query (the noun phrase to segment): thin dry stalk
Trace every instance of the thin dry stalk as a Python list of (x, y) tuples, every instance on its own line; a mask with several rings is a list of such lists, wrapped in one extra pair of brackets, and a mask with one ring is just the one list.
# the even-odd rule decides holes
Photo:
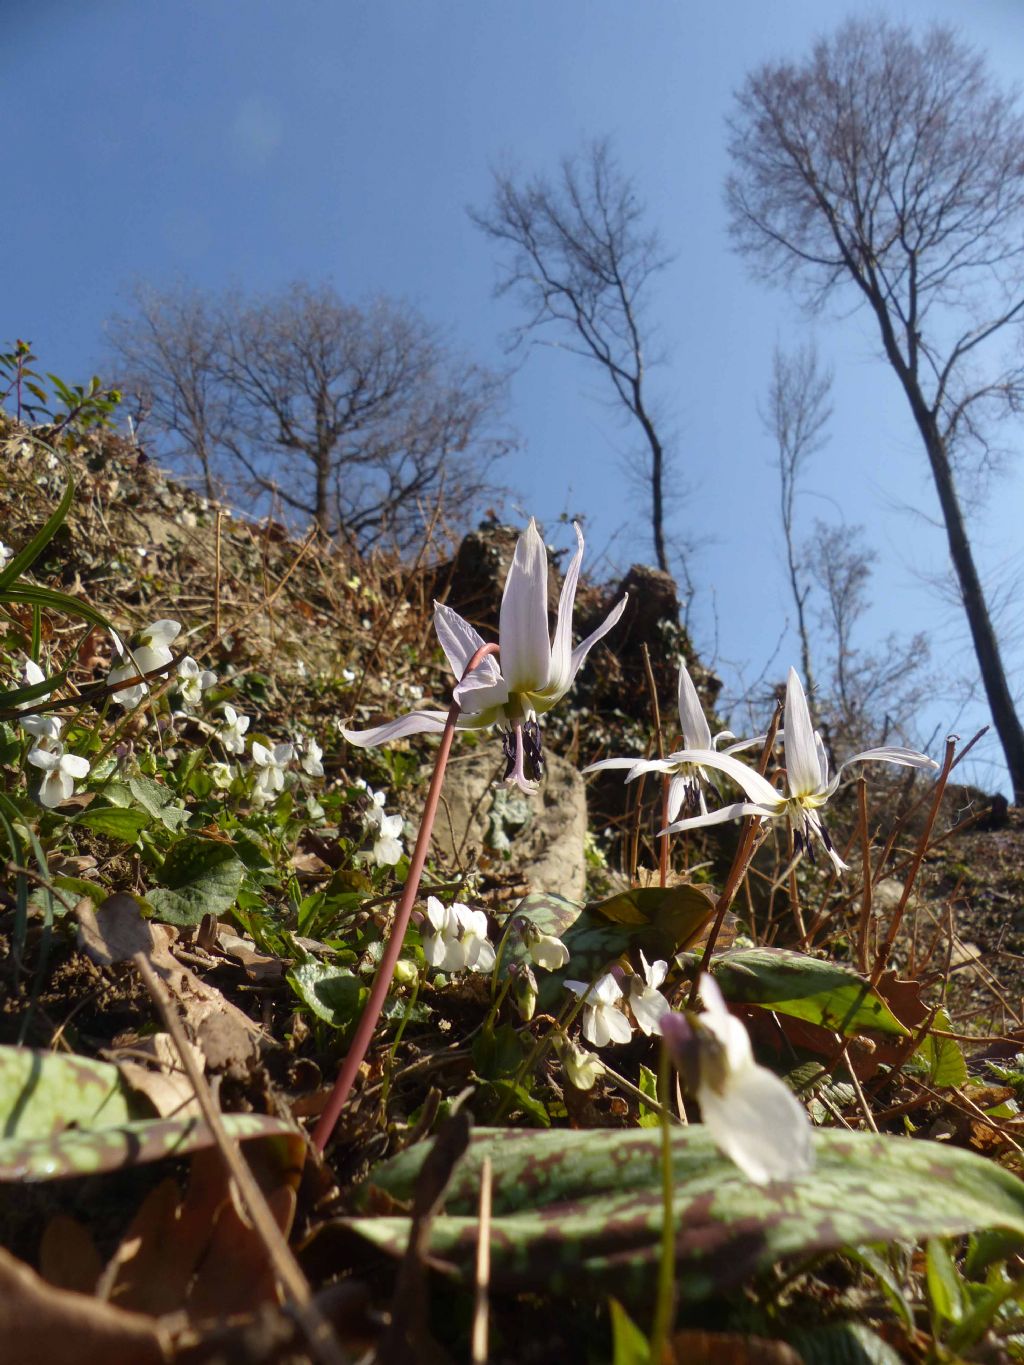
[[(651, 704), (657, 754), (660, 761), (665, 759), (664, 742), (656, 684), (651, 663), (648, 646), (645, 641), (642, 646), (643, 659)], [(664, 889), (667, 885), (670, 857), (670, 835), (662, 833), (659, 850), (659, 886)], [(670, 781), (669, 775), (665, 774), (662, 778), (662, 830), (665, 830), (669, 822), (668, 816)]]
[(869, 967), (869, 939), (871, 926), (873, 882), (872, 878), (871, 847), (869, 832), (866, 779), (862, 777), (858, 780), (858, 808), (862, 855), (863, 882), (857, 940), (857, 960), (860, 971), (865, 975)]
[(475, 1266), (475, 1281), (474, 1310), (471, 1340), (471, 1365), (486, 1365), (488, 1357), (491, 1214), (492, 1198), (492, 1165), (490, 1157), (485, 1156), (481, 1162), (477, 1250)]
[(192, 1052), (176, 1009), (145, 953), (136, 953), (133, 960), (175, 1045), (203, 1115), (230, 1176), (234, 1180), (248, 1216), (267, 1253), (277, 1276), (293, 1304), (293, 1310), (316, 1359), (324, 1365), (348, 1365), (350, 1358), (342, 1349), (329, 1322), (318, 1307), (308, 1283), (235, 1140), (226, 1132), (220, 1113)]

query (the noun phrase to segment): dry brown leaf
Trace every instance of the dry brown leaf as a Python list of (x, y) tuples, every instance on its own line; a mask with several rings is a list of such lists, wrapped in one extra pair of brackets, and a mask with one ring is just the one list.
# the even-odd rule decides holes
[(743, 1334), (707, 1332), (698, 1330), (684, 1330), (673, 1334), (671, 1345), (673, 1361), (690, 1365), (800, 1365), (801, 1357), (791, 1346), (784, 1342)]
[(98, 912), (90, 898), (83, 898), (74, 908), (79, 925), (78, 940), (79, 946), (93, 961), (105, 966), (130, 960), (137, 952), (151, 953), (153, 945), (153, 933), (150, 924), (143, 918), (137, 901), (132, 896), (116, 893), (105, 900)]
[[(4, 1365), (164, 1365), (170, 1358), (170, 1343), (158, 1324), (143, 1315), (130, 1313), (95, 1298), (53, 1286), (0, 1247), (0, 1342), (5, 1344)], [(11, 1343), (17, 1343), (15, 1355), (10, 1353)]]
[(89, 1295), (93, 1294), (103, 1268), (102, 1261), (91, 1234), (85, 1226), (77, 1220), (65, 1214), (56, 1214), (49, 1222), (44, 1230), (39, 1253), (40, 1273), (45, 1280), (56, 1287)]

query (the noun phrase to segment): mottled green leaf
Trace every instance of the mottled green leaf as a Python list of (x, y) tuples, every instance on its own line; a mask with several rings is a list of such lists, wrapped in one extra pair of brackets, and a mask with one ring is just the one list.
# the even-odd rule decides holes
[(758, 947), (731, 950), (715, 960), (711, 970), (729, 1002), (757, 1005), (820, 1025), (833, 1031), (850, 1035), (866, 1030), (907, 1037), (908, 1031), (892, 1013), (884, 1001), (857, 972), (841, 965), (784, 949)]
[(100, 807), (93, 804), (73, 817), (72, 823), (83, 826), (103, 835), (133, 844), (138, 838), (141, 831), (149, 825), (150, 817), (147, 812), (134, 808), (125, 808), (114, 806), (106, 806)]
[(48, 1138), (73, 1125), (86, 1128), (126, 1122), (133, 1117), (118, 1069), (110, 1064), (79, 1057), (14, 1046), (1, 1046), (0, 1051), (0, 1146), (8, 1139)]
[[(976, 1154), (923, 1140), (826, 1130), (815, 1132), (816, 1170), (797, 1181), (757, 1187), (716, 1150), (702, 1124), (672, 1133), (679, 1291), (692, 1300), (727, 1291), (786, 1257), (804, 1257), (852, 1245), (921, 1240), (989, 1227), (1003, 1228), (1024, 1244), (1024, 1182)], [(640, 1131), (529, 1131), (478, 1130), (446, 1194), (445, 1214), (434, 1221), (430, 1251), (471, 1283), (478, 1232), (477, 1206), (481, 1160), (489, 1155), (493, 1168), (492, 1283), (498, 1291), (542, 1288), (556, 1292), (613, 1292), (619, 1297), (648, 1293), (653, 1282), (661, 1230), (660, 1133)], [(381, 1194), (407, 1202), (428, 1144), (420, 1144), (377, 1168), (360, 1194), (368, 1206), (380, 1207)], [(345, 1219), (343, 1225), (397, 1256), (404, 1252), (410, 1227), (405, 1217)]]
[(165, 860), (160, 876), (163, 886), (148, 892), (147, 899), (158, 918), (179, 926), (198, 925), (205, 914), (221, 915), (233, 906), (244, 875), (244, 868), (231, 845), (214, 840), (186, 837), (173, 846)]
[[(929, 1032), (908, 1063), (908, 1069), (914, 1071), (918, 1065), (924, 1071), (931, 1085), (940, 1088), (949, 1088), (964, 1085), (968, 1079), (968, 1070), (962, 1049), (956, 1039), (937, 1037)], [(946, 1009), (939, 1009), (933, 1020), (934, 1027), (944, 1031), (951, 1031), (952, 1023)]]
[(311, 960), (299, 964), (287, 973), (287, 978), (296, 993), (312, 1012), (327, 1023), (339, 1028), (346, 1028), (355, 1021), (368, 990), (357, 975), (347, 968)]

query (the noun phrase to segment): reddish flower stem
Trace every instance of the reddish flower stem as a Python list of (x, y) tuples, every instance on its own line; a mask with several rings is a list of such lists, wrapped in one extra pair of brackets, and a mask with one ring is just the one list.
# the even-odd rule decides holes
[[(413, 907), (417, 898), (456, 724), (461, 708), (457, 700), (453, 700), (443, 732), (406, 881), (391, 931), (358, 1026), (327, 1102), (312, 1137), (313, 1144), (321, 1153), (326, 1147), (372, 1041), (405, 939)], [(490, 642), (477, 650), (470, 660), (462, 676), (461, 682), (489, 655), (498, 653), (498, 645)]]

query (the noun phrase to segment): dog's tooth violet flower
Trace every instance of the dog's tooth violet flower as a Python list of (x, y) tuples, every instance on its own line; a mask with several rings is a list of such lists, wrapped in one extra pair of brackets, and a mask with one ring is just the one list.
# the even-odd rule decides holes
[[(628, 769), (625, 781), (630, 782), (647, 772), (659, 772), (670, 776), (667, 815), (668, 822), (675, 821), (681, 809), (688, 815), (706, 814), (707, 809), (703, 793), (704, 785), (716, 785), (713, 778), (704, 767), (685, 758), (682, 753), (671, 753), (664, 760), (618, 757), (602, 760), (588, 766), (582, 771), (590, 772), (608, 769)], [(679, 658), (678, 709), (684, 751), (695, 750), (716, 751), (724, 740), (736, 740), (730, 731), (723, 731), (713, 737), (684, 659)], [(731, 754), (758, 744), (758, 738), (729, 744), (722, 752)]]
[(789, 669), (784, 716), (784, 745), (786, 768), (786, 789), (780, 793), (767, 779), (729, 754), (699, 749), (683, 751), (673, 758), (720, 770), (733, 779), (749, 800), (669, 824), (668, 833), (751, 815), (767, 819), (789, 818), (794, 824), (798, 847), (806, 847), (813, 857), (813, 839), (821, 841), (838, 872), (847, 868), (834, 847), (818, 812), (837, 790), (843, 770), (854, 762), (877, 760), (914, 768), (937, 769), (939, 764), (920, 752), (896, 746), (876, 747), (851, 756), (830, 779), (827, 755), (820, 734), (813, 729), (803, 688), (795, 669)]
[[(461, 709), (455, 728), (466, 730), (497, 726), (503, 731), (507, 767), (505, 778), (529, 793), (544, 770), (538, 717), (553, 707), (568, 691), (589, 651), (618, 621), (626, 604), (625, 596), (591, 635), (572, 649), (572, 612), (584, 545), (582, 533), (576, 525), (577, 547), (563, 583), (553, 638), (549, 640), (547, 606), (548, 554), (533, 519), (519, 538), (502, 597), (499, 626), (500, 663), (492, 656), (485, 658), (454, 690)], [(458, 681), (474, 653), (485, 643), (479, 633), (451, 608), (436, 603), (434, 620), (437, 636)], [(419, 732), (440, 733), (448, 719), (444, 711), (420, 710), (365, 731), (342, 730), (351, 743), (367, 748)]]
[(699, 989), (704, 1011), (699, 1017), (667, 1012), (661, 1020), (661, 1034), (689, 1090), (697, 1096), (703, 1122), (719, 1150), (736, 1164), (753, 1183), (764, 1184), (777, 1180), (793, 1180), (813, 1168), (812, 1130), (806, 1111), (786, 1084), (772, 1072), (754, 1061), (747, 1032), (740, 1020), (730, 1014), (717, 983), (707, 974), (701, 977)]

